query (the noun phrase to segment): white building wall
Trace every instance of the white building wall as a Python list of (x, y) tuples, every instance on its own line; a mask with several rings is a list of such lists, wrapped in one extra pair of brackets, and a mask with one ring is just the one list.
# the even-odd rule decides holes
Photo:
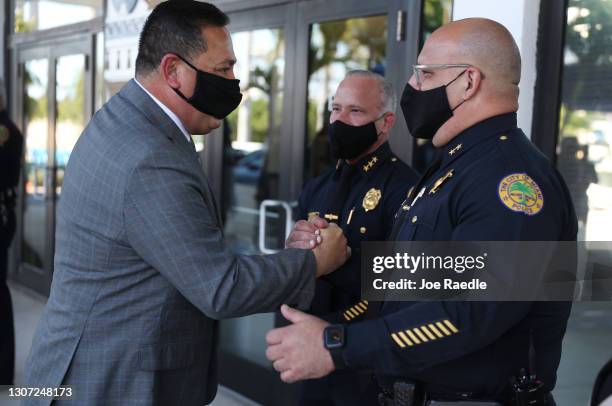
[(522, 60), (522, 70), (520, 86), (518, 125), (531, 138), (531, 131), (535, 83), (536, 79), (536, 51), (540, 0), (454, 0), (453, 9), (453, 20), (475, 17), (485, 17), (496, 21), (504, 25), (512, 34), (521, 52)]

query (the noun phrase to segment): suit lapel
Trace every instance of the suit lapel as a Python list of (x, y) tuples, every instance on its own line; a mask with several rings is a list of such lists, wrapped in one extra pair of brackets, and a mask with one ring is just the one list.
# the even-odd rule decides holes
[(172, 141), (187, 155), (192, 159), (196, 160), (202, 176), (204, 188), (204, 197), (209, 208), (213, 208), (218, 227), (222, 228), (222, 219), (206, 175), (204, 172), (198, 155), (193, 144), (187, 140), (183, 133), (174, 122), (144, 90), (132, 79), (120, 90), (120, 95), (130, 101), (134, 106), (144, 117), (148, 121), (163, 134)]

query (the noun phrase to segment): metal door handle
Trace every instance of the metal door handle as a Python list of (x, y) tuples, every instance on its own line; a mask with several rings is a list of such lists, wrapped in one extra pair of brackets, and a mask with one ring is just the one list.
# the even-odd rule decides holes
[(264, 254), (273, 254), (279, 251), (271, 248), (267, 248), (265, 242), (267, 218), (267, 208), (270, 207), (279, 206), (283, 207), (286, 213), (285, 230), (283, 241), (287, 238), (293, 228), (292, 209), (290, 204), (285, 201), (266, 199), (260, 203), (259, 222), (259, 242), (258, 240), (259, 250)]

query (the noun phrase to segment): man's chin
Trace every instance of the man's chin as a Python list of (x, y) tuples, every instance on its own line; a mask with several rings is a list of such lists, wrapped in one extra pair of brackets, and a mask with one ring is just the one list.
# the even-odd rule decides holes
[(222, 123), (222, 120), (214, 118), (211, 118), (209, 125), (210, 130), (208, 131), (211, 131), (220, 127)]
[(201, 130), (203, 131), (202, 134), (208, 134), (214, 130), (220, 127), (222, 123), (222, 120), (217, 119), (213, 117), (208, 117), (206, 121)]
[(196, 131), (192, 133), (197, 134), (206, 135), (208, 134), (214, 130), (220, 127), (223, 121), (212, 117), (207, 117), (196, 130)]

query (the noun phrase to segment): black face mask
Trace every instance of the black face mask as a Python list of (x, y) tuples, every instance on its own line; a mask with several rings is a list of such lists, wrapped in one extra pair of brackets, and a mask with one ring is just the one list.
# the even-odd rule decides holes
[(189, 66), (196, 71), (196, 81), (193, 94), (190, 98), (185, 97), (184, 94), (177, 89), (172, 88), (176, 93), (188, 103), (201, 112), (212, 116), (218, 119), (223, 119), (239, 106), (242, 98), (238, 79), (228, 79), (198, 69), (184, 58), (177, 54), (177, 56)]
[(367, 124), (360, 126), (353, 126), (337, 120), (330, 124), (328, 132), (332, 155), (339, 159), (353, 159), (359, 156), (378, 140), (378, 134), (376, 129), (375, 122), (383, 116)]
[(414, 88), (410, 84), (406, 84), (401, 99), (400, 105), (409, 131), (415, 138), (428, 139), (432, 139), (437, 131), (446, 121), (452, 117), (453, 111), (461, 105), (465, 100), (458, 104), (455, 108), (451, 109), (447, 98), (446, 88), (463, 74), (465, 70), (454, 79), (447, 84), (436, 88), (424, 91), (420, 91)]

